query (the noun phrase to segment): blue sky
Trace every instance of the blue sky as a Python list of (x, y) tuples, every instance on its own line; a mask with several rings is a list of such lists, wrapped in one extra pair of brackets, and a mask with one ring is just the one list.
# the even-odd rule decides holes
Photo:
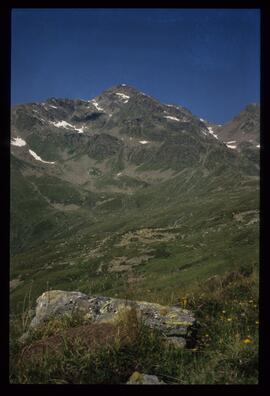
[(260, 103), (260, 11), (255, 9), (94, 9), (12, 9), (12, 53), (11, 90), (12, 104), (43, 101), (50, 97), (57, 97), (90, 99), (113, 85), (123, 83), (133, 86), (165, 103), (176, 103), (186, 107), (196, 115), (217, 123), (227, 122), (249, 103)]

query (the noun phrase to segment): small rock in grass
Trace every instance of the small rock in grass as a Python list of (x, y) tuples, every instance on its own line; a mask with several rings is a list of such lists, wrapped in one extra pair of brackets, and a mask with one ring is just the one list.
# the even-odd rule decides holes
[(143, 384), (153, 385), (166, 384), (156, 376), (154, 375), (150, 375), (142, 373), (135, 371), (131, 376), (126, 384), (145, 385)]

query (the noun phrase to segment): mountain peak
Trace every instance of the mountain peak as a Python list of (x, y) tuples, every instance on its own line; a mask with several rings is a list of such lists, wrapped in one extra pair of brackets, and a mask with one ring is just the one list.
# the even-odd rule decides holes
[(256, 103), (251, 103), (247, 105), (243, 110), (243, 111), (254, 112), (254, 111), (256, 112), (260, 110), (260, 104)]
[(251, 116), (251, 117), (255, 116), (259, 117), (260, 113), (260, 105), (256, 103), (251, 103), (247, 105), (246, 105), (239, 114), (234, 117), (234, 119), (238, 119), (244, 117)]
[(136, 94), (141, 93), (139, 90), (129, 85), (125, 84), (119, 84), (114, 86), (113, 86), (105, 90), (102, 94), (107, 93), (117, 93), (117, 92), (129, 94)]

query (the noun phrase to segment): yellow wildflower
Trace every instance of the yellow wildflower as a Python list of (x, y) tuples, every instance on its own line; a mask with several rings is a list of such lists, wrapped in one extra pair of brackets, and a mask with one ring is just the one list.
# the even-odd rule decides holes
[(186, 296), (185, 296), (181, 298), (181, 304), (183, 308), (186, 308), (188, 300)]
[(255, 325), (259, 325), (259, 321), (258, 320), (255, 322), (257, 324)]
[(232, 318), (227, 318), (227, 321), (230, 322), (232, 321)]
[(251, 344), (253, 341), (249, 338), (247, 338), (243, 340), (243, 343), (246, 344)]

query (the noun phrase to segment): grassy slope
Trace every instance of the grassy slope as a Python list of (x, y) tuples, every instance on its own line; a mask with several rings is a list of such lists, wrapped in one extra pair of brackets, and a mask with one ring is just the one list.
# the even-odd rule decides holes
[[(178, 350), (171, 346), (166, 345), (158, 333), (153, 333), (134, 317), (123, 317), (119, 327), (129, 336), (130, 342), (122, 344), (117, 338), (108, 345), (94, 350), (84, 343), (84, 338), (80, 338), (80, 331), (78, 331), (76, 341), (71, 342), (67, 336), (63, 336), (62, 346), (55, 354), (53, 350), (36, 358), (32, 355), (26, 360), (21, 358), (22, 347), (17, 340), (27, 322), (27, 314), (11, 321), (11, 332), (10, 379), (11, 383), (55, 383), (59, 384), (74, 383), (120, 384), (125, 383), (133, 372), (137, 371), (156, 375), (166, 383), (171, 384), (254, 384), (258, 383), (258, 294), (258, 282), (256, 268), (249, 271), (227, 273), (211, 281), (201, 282), (196, 291), (188, 294), (182, 299), (173, 299), (172, 303), (193, 310), (197, 319), (197, 330), (192, 335), (187, 349)], [(57, 334), (63, 334), (63, 330), (75, 327), (80, 330), (85, 323), (81, 318), (54, 319), (42, 328), (33, 332), (27, 345), (26, 350), (37, 340), (46, 342), (47, 337)]]
[[(128, 177), (112, 180), (111, 175), (97, 175), (96, 185), (100, 188), (117, 187), (121, 192), (92, 193), (72, 184), (50, 176), (21, 178), (23, 163), (13, 158), (11, 206), (13, 214), (11, 223), (12, 239), (11, 279), (16, 279), (20, 282), (11, 292), (11, 338), (12, 382), (41, 382), (114, 383), (125, 382), (134, 369), (163, 376), (165, 382), (188, 383), (257, 383), (257, 309), (259, 246), (258, 212), (259, 208), (259, 187), (256, 177), (243, 176), (232, 153), (218, 147), (212, 150), (188, 149), (175, 154), (175, 142), (172, 138), (164, 145), (156, 160), (145, 150), (131, 152), (132, 162), (139, 165), (141, 171), (160, 170), (160, 158), (164, 169), (169, 168), (168, 157), (174, 170), (181, 171), (175, 178), (154, 186), (148, 186)], [(164, 304), (177, 304), (187, 297), (189, 308), (193, 309), (201, 325), (194, 350), (179, 352), (165, 349), (157, 336), (153, 336), (146, 331), (139, 334), (133, 346), (123, 350), (118, 346), (91, 356), (82, 349), (75, 350), (71, 347), (57, 359), (45, 360), (38, 366), (21, 367), (17, 354), (21, 350), (15, 338), (22, 333), (20, 315), (29, 296), (29, 307), (34, 307), (36, 298), (48, 288), (52, 289), (77, 290), (88, 293), (152, 301)], [(127, 270), (122, 272), (110, 272), (113, 259), (124, 257)], [(121, 154), (111, 157), (111, 166), (115, 172), (121, 171), (125, 164)], [(252, 176), (258, 174), (252, 163), (243, 157), (238, 165)], [(76, 142), (70, 141), (70, 148), (76, 143), (79, 149), (78, 159), (85, 149), (83, 137), (78, 135)], [(129, 265), (130, 260), (147, 254), (153, 257), (136, 265)], [(54, 204), (65, 206), (73, 204), (80, 206), (78, 210), (71, 211), (55, 209)], [(147, 227), (149, 238), (143, 241), (137, 238), (137, 230)], [(42, 155), (50, 161), (51, 147), (43, 145)], [(133, 233), (133, 240), (121, 246), (129, 231)], [(198, 168), (188, 168), (191, 159), (198, 161)], [(41, 147), (41, 143), (30, 136), (31, 144)], [(149, 234), (158, 227), (161, 238)], [(94, 158), (101, 159), (107, 152), (100, 151)], [(237, 273), (239, 277), (228, 282), (231, 273)], [(249, 335), (252, 342), (244, 344)], [(51, 146), (56, 146), (57, 142), (52, 139)]]
[[(84, 218), (78, 213), (89, 213), (89, 209), (82, 209), (65, 217), (66, 223), (60, 221), (55, 238), (55, 227), (52, 232), (53, 238), (48, 238), (39, 245), (23, 250), (12, 258), (11, 279), (18, 278), (22, 281), (11, 293), (11, 327), (10, 382), (15, 383), (125, 383), (134, 370), (156, 375), (167, 383), (186, 384), (252, 384), (258, 382), (258, 292), (259, 234), (256, 210), (258, 211), (258, 184), (255, 180), (226, 175), (223, 186), (217, 178), (202, 179), (201, 174), (193, 171), (174, 180), (155, 187), (150, 187), (127, 197), (117, 193), (113, 200), (95, 208), (95, 219), (90, 222), (89, 216)], [(20, 358), (21, 347), (18, 343), (18, 338), (26, 328), (28, 316), (26, 306), (34, 308), (36, 297), (49, 288), (53, 289), (78, 290), (88, 293), (158, 302), (164, 304), (179, 304), (193, 310), (198, 321), (197, 335), (191, 348), (181, 351), (166, 347), (158, 334), (153, 334), (143, 327), (129, 346), (123, 346), (118, 342), (91, 354), (79, 340), (75, 347), (67, 341), (56, 357), (44, 355), (41, 361), (24, 363)], [(112, 259), (125, 256), (127, 260), (148, 253), (152, 258), (124, 272), (108, 272)], [(137, 229), (146, 228), (151, 232), (159, 227), (160, 240), (156, 237), (150, 237), (150, 243), (136, 239)], [(125, 246), (119, 246), (130, 230), (135, 236)], [(44, 329), (37, 337), (45, 338), (48, 334)], [(57, 331), (57, 324), (52, 326), (53, 332)], [(170, 239), (167, 235), (175, 235), (175, 240)], [(70, 323), (73, 327), (79, 323)], [(235, 218), (238, 213), (243, 215)]]
[[(15, 255), (12, 259), (11, 272), (11, 279), (20, 277), (22, 281), (11, 293), (11, 310), (21, 310), (23, 298), (32, 284), (32, 294), (33, 300), (47, 288), (57, 289), (78, 290), (89, 293), (117, 296), (124, 296), (128, 292), (131, 298), (137, 298), (162, 302), (168, 302), (172, 295), (180, 295), (195, 288), (200, 281), (214, 274), (221, 274), (240, 267), (258, 264), (258, 223), (252, 221), (258, 208), (258, 187), (257, 182), (228, 173), (223, 175), (224, 184), (220, 184), (220, 177), (209, 176), (203, 179), (201, 173), (191, 170), (188, 178), (186, 173), (159, 185), (140, 190), (132, 195), (115, 194), (113, 199), (93, 208), (94, 217), (89, 215), (89, 210), (81, 209), (75, 212), (61, 214), (63, 218), (58, 225), (57, 234), (50, 238), (43, 239), (42, 243)], [(164, 227), (163, 233), (175, 233), (175, 240), (153, 240), (149, 243), (139, 242), (120, 247), (118, 245), (125, 232), (146, 228)], [(120, 272), (107, 272), (113, 258), (124, 257), (128, 260), (146, 253), (149, 248), (153, 250), (148, 254), (154, 257), (126, 271)], [(244, 213), (242, 220), (237, 221), (232, 215), (237, 212)], [(41, 188), (48, 196), (50, 192), (47, 184)], [(79, 196), (74, 193), (76, 203)], [(165, 248), (166, 254), (162, 254)]]

